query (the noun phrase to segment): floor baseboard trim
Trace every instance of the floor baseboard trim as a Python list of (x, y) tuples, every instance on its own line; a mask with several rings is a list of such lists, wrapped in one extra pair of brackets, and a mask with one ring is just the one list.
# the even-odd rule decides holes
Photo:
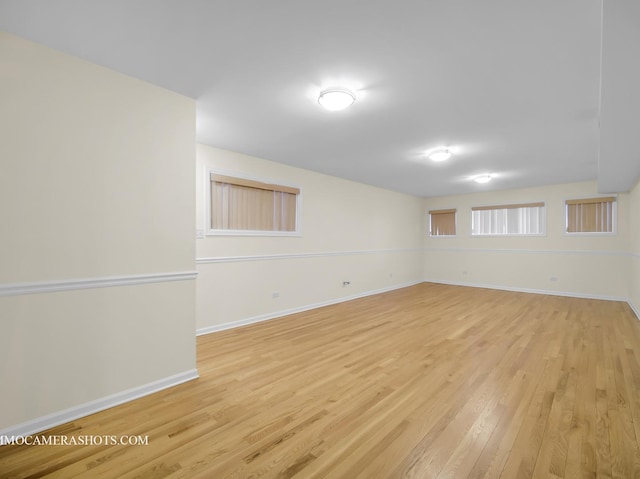
[(473, 283), (461, 282), (433, 279), (425, 279), (425, 282), (458, 286), (462, 286), (489, 289), (503, 290), (508, 291), (547, 295), (549, 295), (587, 299), (626, 302), (633, 312), (638, 320), (640, 320), (640, 310), (634, 304), (630, 298), (602, 295), (598, 295), (570, 292), (564, 292), (549, 290), (530, 289), (526, 288), (511, 287), (499, 285), (479, 284)]
[(197, 369), (187, 371), (111, 395), (29, 421), (0, 430), (0, 437), (22, 436), (22, 437), (38, 433), (48, 429), (110, 408), (195, 379), (199, 377)]
[(530, 288), (511, 287), (502, 285), (474, 283), (450, 281), (430, 278), (424, 280), (425, 282), (461, 286), (490, 289), (537, 294), (570, 297), (586, 299), (590, 299), (628, 302), (628, 298), (624, 297), (620, 297), (603, 295), (598, 295), (583, 293), (557, 291), (553, 290), (530, 289)]
[(391, 291), (420, 284), (422, 280), (404, 283), (369, 291), (335, 299), (320, 302), (298, 307), (257, 316), (240, 320), (202, 328), (196, 330), (196, 335), (199, 336), (236, 328), (269, 320), (322, 307), (340, 303), (364, 297)]

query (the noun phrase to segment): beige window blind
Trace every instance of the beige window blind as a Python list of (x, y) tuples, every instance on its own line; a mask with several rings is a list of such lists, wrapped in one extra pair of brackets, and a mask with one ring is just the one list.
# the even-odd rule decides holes
[(472, 211), (498, 210), (509, 209), (531, 208), (544, 207), (546, 203), (542, 202), (533, 202), (535, 203), (511, 204), (501, 205), (472, 207)]
[(210, 177), (211, 185), (211, 228), (215, 230), (274, 231), (296, 231), (296, 218), (297, 198), (300, 193), (298, 188), (262, 182), (212, 173)]
[(614, 232), (614, 206), (616, 199), (615, 197), (597, 197), (591, 198), (568, 200), (565, 202), (566, 208), (566, 230), (568, 233), (601, 232)]
[(433, 210), (429, 211), (430, 219), (430, 236), (452, 236), (456, 235), (456, 209), (444, 209), (442, 210)]

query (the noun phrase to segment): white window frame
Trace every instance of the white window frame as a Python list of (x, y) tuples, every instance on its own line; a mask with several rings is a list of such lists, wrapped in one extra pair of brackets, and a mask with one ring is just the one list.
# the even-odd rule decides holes
[[(207, 231), (205, 236), (257, 236), (280, 237), (298, 237), (302, 236), (301, 222), (302, 200), (302, 189), (300, 186), (285, 182), (262, 177), (256, 177), (243, 173), (207, 168), (205, 177), (206, 189), (206, 208), (205, 208)], [(295, 221), (296, 229), (292, 231), (247, 230), (213, 229), (211, 223), (211, 199), (212, 191), (210, 178), (212, 174), (226, 176), (269, 184), (276, 184), (299, 189), (300, 193), (296, 195), (296, 212)]]
[[(525, 206), (531, 204), (538, 203), (542, 203), (542, 207), (544, 207), (544, 233), (532, 233), (520, 234), (516, 233), (494, 234), (474, 234), (473, 229), (473, 209), (470, 209), (470, 219), (471, 223), (470, 228), (470, 236), (474, 238), (509, 237), (546, 237), (548, 233), (548, 212), (547, 203), (544, 201), (531, 201), (520, 203)], [(491, 205), (478, 205), (474, 208), (480, 208), (494, 206), (503, 206), (493, 204)], [(509, 203), (505, 205), (518, 205), (518, 203)]]
[[(596, 194), (592, 195), (584, 195), (565, 198), (562, 201), (563, 215), (562, 213), (563, 223), (562, 230), (564, 235), (569, 237), (584, 236), (598, 237), (609, 236), (617, 236), (618, 212), (618, 204), (619, 198), (617, 194)], [(615, 199), (612, 206), (612, 232), (567, 232), (568, 224), (568, 211), (566, 201), (575, 200), (595, 198), (608, 198), (613, 196)]]

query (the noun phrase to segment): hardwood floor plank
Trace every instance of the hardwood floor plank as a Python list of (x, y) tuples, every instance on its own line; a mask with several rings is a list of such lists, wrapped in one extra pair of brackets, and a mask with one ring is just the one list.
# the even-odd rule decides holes
[[(615, 337), (609, 338), (612, 357), (612, 386), (616, 404), (612, 421), (612, 429), (618, 448), (614, 463), (614, 477), (640, 477), (640, 448), (634, 422), (634, 415), (638, 415), (637, 409), (640, 405), (632, 399), (634, 392), (634, 385), (629, 383), (630, 373), (626, 359), (626, 349), (635, 340), (635, 346), (639, 347), (637, 338), (629, 337), (627, 329), (628, 322), (623, 322), (613, 330)], [(610, 431), (610, 439), (613, 444), (614, 440)], [(635, 324), (631, 327), (635, 329)]]
[(147, 446), (0, 446), (0, 478), (40, 477), (93, 479), (318, 478), (447, 478), (640, 478), (640, 323), (627, 304), (425, 283), (411, 287), (197, 338), (199, 379), (43, 432), (44, 436), (136, 435), (150, 438)]

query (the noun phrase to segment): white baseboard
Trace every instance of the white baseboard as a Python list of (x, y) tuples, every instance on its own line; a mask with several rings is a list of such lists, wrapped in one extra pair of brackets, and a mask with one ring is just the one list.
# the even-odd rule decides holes
[(431, 279), (425, 279), (426, 282), (462, 286), (490, 289), (504, 290), (509, 291), (549, 295), (590, 299), (626, 302), (630, 307), (636, 316), (640, 321), (640, 311), (633, 303), (630, 298), (580, 293), (570, 292), (564, 292), (549, 290), (530, 289), (526, 288), (509, 287), (500, 285), (494, 285), (470, 283)]
[(335, 299), (320, 302), (294, 308), (269, 313), (240, 320), (202, 328), (196, 330), (196, 335), (198, 336), (235, 328), (260, 322), (292, 314), (306, 311), (356, 299), (386, 292), (411, 286), (424, 282), (420, 280), (418, 281), (410, 282), (394, 285), (390, 287), (382, 288)]
[(599, 295), (584, 293), (568, 292), (551, 290), (533, 289), (491, 284), (461, 282), (435, 279), (430, 278), (423, 280), (426, 282), (470, 287), (501, 290), (537, 294), (591, 299), (628, 302), (628, 298), (624, 297), (620, 297), (603, 295)]
[(139, 398), (200, 377), (197, 370), (193, 369), (137, 387), (111, 395), (29, 421), (0, 430), (0, 437), (7, 436), (28, 436), (77, 419)]

